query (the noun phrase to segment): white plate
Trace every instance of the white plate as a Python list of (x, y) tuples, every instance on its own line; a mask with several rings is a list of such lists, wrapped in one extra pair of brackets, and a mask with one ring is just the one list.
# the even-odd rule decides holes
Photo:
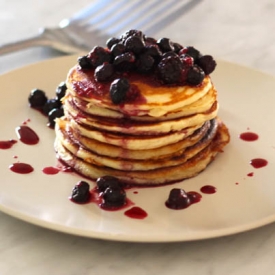
[[(275, 104), (275, 78), (235, 64), (219, 61), (217, 69), (212, 77), (219, 93), (220, 110), (219, 114), (230, 129), (231, 141), (224, 151), (205, 171), (195, 178), (173, 185), (156, 188), (137, 189), (138, 194), (134, 194), (135, 189), (128, 190), (127, 195), (136, 205), (142, 208), (148, 213), (148, 217), (142, 220), (134, 219), (125, 216), (124, 211), (110, 212), (102, 210), (95, 204), (79, 205), (72, 203), (68, 198), (74, 185), (82, 177), (69, 173), (59, 173), (55, 175), (46, 175), (41, 171), (44, 167), (57, 165), (53, 148), (54, 131), (46, 127), (47, 119), (37, 112), (28, 107), (27, 98), (32, 88), (42, 88), (49, 96), (53, 96), (57, 85), (64, 80), (69, 69), (76, 61), (76, 56), (55, 59), (32, 65), (0, 76), (1, 93), (0, 98), (0, 140), (16, 139), (15, 128), (28, 119), (28, 126), (37, 132), (40, 138), (40, 143), (32, 147), (19, 142), (10, 149), (0, 151), (0, 169), (1, 173), (0, 190), (0, 210), (28, 222), (55, 230), (82, 236), (113, 240), (139, 242), (160, 242), (197, 240), (227, 235), (252, 229), (275, 221), (275, 176), (274, 172), (275, 156)], [(217, 190), (216, 194), (203, 195), (201, 201), (183, 210), (171, 210), (165, 207), (164, 203), (172, 187), (180, 187), (188, 191), (199, 191), (205, 184), (215, 186)], [(17, 161), (28, 163), (34, 167), (35, 171), (27, 175), (17, 174), (10, 171), (8, 166)], [(245, 142), (239, 139), (239, 134), (248, 130), (259, 133), (259, 140), (252, 142)], [(252, 158), (263, 158), (268, 160), (268, 166), (256, 170), (249, 164)], [(253, 178), (246, 175), (251, 172), (255, 172)]]

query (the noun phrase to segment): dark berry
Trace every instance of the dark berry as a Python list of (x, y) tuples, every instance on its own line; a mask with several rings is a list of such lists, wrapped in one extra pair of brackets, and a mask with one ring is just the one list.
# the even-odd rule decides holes
[(174, 50), (176, 53), (180, 53), (178, 52), (184, 47), (178, 43), (174, 43), (174, 41), (172, 44), (174, 48)]
[(106, 43), (106, 44), (109, 50), (110, 49), (114, 46), (112, 45), (114, 45), (120, 42), (120, 39), (115, 37), (111, 37), (113, 38), (109, 38)]
[(187, 83), (193, 85), (197, 85), (201, 84), (205, 76), (205, 74), (204, 72), (199, 66), (195, 65), (189, 69), (187, 76)]
[(181, 80), (181, 78), (182, 64), (178, 56), (177, 57), (173, 56), (168, 56), (170, 57), (163, 58), (158, 65), (158, 70), (160, 77), (164, 83), (168, 84), (172, 84), (179, 83)]
[(105, 189), (106, 190), (102, 193), (103, 203), (103, 207), (120, 207), (126, 204), (126, 193), (124, 189), (115, 187), (109, 187)]
[(162, 54), (161, 50), (159, 49), (158, 45), (146, 45), (144, 51), (147, 54), (151, 56), (156, 60), (158, 61), (161, 58)]
[(72, 191), (71, 200), (75, 202), (82, 203), (88, 202), (90, 198), (90, 187), (88, 183), (84, 181), (79, 181), (77, 185), (76, 184)]
[(194, 65), (194, 59), (190, 56), (186, 54), (182, 54), (181, 56), (180, 54), (180, 60), (183, 62), (181, 63), (185, 66), (184, 67), (188, 66), (186, 67), (190, 67)]
[(127, 92), (129, 91), (130, 85), (129, 81), (125, 78), (120, 78), (113, 81), (110, 86), (110, 93), (111, 99), (114, 104), (119, 104), (124, 102), (126, 97)]
[(61, 102), (56, 98), (52, 99), (48, 99), (46, 103), (44, 104), (43, 109), (43, 113), (46, 115), (48, 115), (50, 111), (57, 108), (57, 109), (60, 108), (61, 104)]
[(137, 36), (130, 36), (125, 40), (124, 45), (126, 46), (126, 50), (129, 51), (133, 52), (134, 54), (138, 54), (143, 50), (145, 45), (144, 41), (141, 37)]
[(90, 58), (89, 58), (86, 56), (82, 56), (78, 58), (78, 63), (82, 70), (83, 69), (92, 69), (92, 64)]
[(171, 190), (167, 201), (166, 202), (166, 206), (172, 209), (183, 209), (189, 206), (191, 203), (190, 199), (188, 195), (183, 189), (175, 188)]
[(96, 80), (100, 82), (108, 81), (112, 76), (114, 73), (114, 66), (112, 64), (108, 63), (104, 63), (96, 68), (94, 74)]
[(63, 116), (64, 114), (64, 109), (62, 108), (54, 108), (56, 109), (52, 109), (48, 114), (48, 126), (53, 128), (55, 125), (55, 119)]
[(156, 44), (157, 42), (158, 41), (154, 38), (152, 37), (148, 37), (146, 35), (144, 39), (147, 44)]
[(56, 89), (56, 96), (58, 100), (61, 100), (65, 95), (67, 88), (67, 87), (65, 82), (61, 82), (57, 88)]
[(132, 36), (136, 36), (142, 38), (143, 38), (143, 33), (141, 31), (133, 29), (127, 31), (121, 35), (121, 39), (125, 41), (128, 37)]
[(157, 43), (157, 44), (163, 52), (174, 51), (174, 47), (170, 39), (168, 38), (162, 38), (158, 40)]
[(165, 52), (162, 56), (162, 58), (165, 58), (170, 56), (174, 56), (174, 57), (179, 55), (176, 55), (178, 54), (173, 51), (168, 51), (170, 52)]
[(187, 46), (189, 47), (184, 47), (179, 51), (179, 55), (186, 54), (187, 54), (193, 58), (195, 62), (196, 62), (196, 61), (201, 55), (201, 54), (198, 50), (191, 46)]
[(208, 75), (214, 71), (216, 66), (217, 65), (215, 60), (214, 60), (212, 56), (208, 55), (205, 55), (198, 58), (197, 63), (197, 65), (201, 67), (206, 75)]
[(88, 55), (88, 57), (90, 60), (93, 67), (94, 68), (101, 65), (106, 62), (111, 62), (111, 53), (103, 47), (97, 46), (95, 47), (94, 47)]
[(111, 52), (113, 56), (114, 57), (118, 56), (124, 53), (125, 53), (126, 49), (125, 45), (123, 44), (117, 43), (119, 44), (114, 44), (111, 48)]
[(153, 68), (155, 61), (153, 57), (147, 54), (141, 54), (138, 59), (137, 62), (137, 71), (140, 73), (146, 73), (150, 72)]
[(104, 192), (107, 188), (111, 187), (112, 188), (121, 188), (121, 185), (119, 179), (115, 177), (111, 176), (103, 176), (99, 178), (98, 178), (96, 182), (97, 186), (97, 190), (100, 192)]
[(127, 52), (125, 53), (120, 55), (115, 58), (113, 63), (115, 67), (116, 70), (121, 72), (125, 72), (130, 71), (134, 68), (135, 59), (136, 59), (134, 54), (131, 52)]
[(43, 91), (39, 89), (33, 89), (30, 94), (28, 98), (28, 101), (31, 107), (36, 108), (40, 108), (44, 106), (44, 105), (47, 101), (47, 97), (44, 91)]

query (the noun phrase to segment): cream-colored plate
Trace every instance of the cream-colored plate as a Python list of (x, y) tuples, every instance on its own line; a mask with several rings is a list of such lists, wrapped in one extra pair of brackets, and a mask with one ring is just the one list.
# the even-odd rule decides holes
[[(275, 90), (275, 78), (262, 73), (235, 64), (219, 61), (216, 71), (212, 77), (219, 92), (220, 116), (231, 130), (231, 142), (208, 169), (195, 178), (173, 185), (156, 188), (134, 189), (127, 190), (127, 196), (138, 206), (142, 208), (148, 213), (148, 217), (142, 220), (129, 218), (123, 214), (125, 210), (110, 212), (102, 210), (95, 204), (79, 205), (72, 203), (68, 198), (74, 185), (82, 177), (69, 173), (59, 173), (55, 175), (46, 175), (41, 171), (44, 167), (57, 165), (53, 148), (54, 132), (46, 126), (47, 119), (38, 112), (28, 107), (27, 98), (32, 88), (41, 88), (50, 96), (54, 95), (56, 86), (65, 79), (68, 70), (77, 61), (75, 56), (55, 59), (29, 66), (0, 76), (1, 93), (0, 98), (0, 140), (16, 139), (15, 128), (29, 119), (27, 125), (37, 132), (40, 138), (39, 144), (33, 146), (25, 145), (19, 141), (9, 150), (0, 150), (0, 169), (1, 173), (0, 190), (0, 210), (15, 217), (34, 224), (55, 230), (82, 236), (119, 241), (150, 242), (190, 241), (227, 235), (252, 229), (271, 223), (275, 220), (275, 175), (274, 171), (275, 159)], [(188, 191), (198, 191), (205, 185), (214, 185), (218, 191), (214, 194), (203, 194), (202, 201), (183, 210), (170, 210), (163, 205), (172, 187), (180, 187)], [(17, 174), (9, 170), (9, 165), (18, 161), (28, 163), (34, 167), (34, 172), (26, 175)], [(248, 129), (259, 134), (259, 140), (252, 142), (243, 142), (238, 136)], [(254, 168), (249, 164), (252, 158), (265, 158), (268, 162), (268, 166), (258, 169)], [(250, 171), (254, 173), (253, 177), (246, 176)]]

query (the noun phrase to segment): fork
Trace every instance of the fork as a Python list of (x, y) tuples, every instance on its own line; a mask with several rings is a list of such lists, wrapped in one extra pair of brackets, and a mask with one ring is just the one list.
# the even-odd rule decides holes
[(36, 36), (19, 41), (6, 44), (0, 46), (0, 55), (6, 54), (32, 47), (39, 46), (47, 46), (68, 54), (89, 50), (95, 45), (103, 45), (109, 37), (114, 37), (129, 29), (139, 29), (149, 36), (153, 35), (171, 23), (177, 18), (190, 10), (202, 0), (168, 0), (164, 1), (154, 0), (115, 0), (99, 0), (74, 15), (69, 19), (65, 19), (60, 22), (58, 27), (54, 28), (41, 28)]

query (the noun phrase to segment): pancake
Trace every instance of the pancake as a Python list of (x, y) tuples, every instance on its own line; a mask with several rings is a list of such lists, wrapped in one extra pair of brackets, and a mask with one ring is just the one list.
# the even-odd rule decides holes
[[(96, 47), (87, 55), (79, 58), (78, 63), (69, 70), (66, 81), (67, 90), (62, 102), (65, 116), (56, 119), (55, 131), (56, 135), (54, 146), (58, 158), (77, 172), (93, 180), (106, 175), (117, 177), (126, 184), (147, 185), (158, 185), (176, 182), (193, 177), (204, 170), (215, 158), (217, 153), (221, 152), (230, 139), (229, 131), (218, 115), (219, 107), (217, 91), (210, 77), (210, 73), (214, 70), (216, 64), (211, 57), (202, 55), (192, 47), (181, 47), (177, 49), (173, 46), (169, 52), (160, 42), (139, 35), (141, 49), (136, 49), (137, 45), (128, 45), (123, 35), (116, 44), (123, 44), (125, 48), (122, 53), (117, 53), (111, 48)], [(131, 32), (134, 36), (137, 31)]]

